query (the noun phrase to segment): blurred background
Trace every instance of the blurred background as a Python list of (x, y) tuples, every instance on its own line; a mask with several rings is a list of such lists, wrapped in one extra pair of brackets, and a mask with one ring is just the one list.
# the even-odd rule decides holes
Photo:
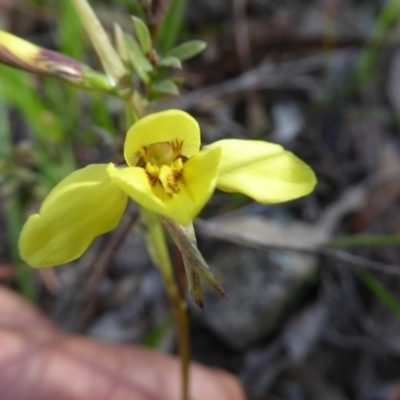
[[(185, 40), (198, 39), (208, 42), (206, 50), (173, 75), (175, 80), (184, 82), (179, 98), (171, 96), (154, 105), (152, 109), (179, 108), (189, 111), (200, 122), (204, 144), (223, 138), (250, 138), (282, 144), (312, 166), (320, 181), (314, 193), (303, 199), (272, 206), (258, 205), (242, 195), (217, 192), (195, 224), (201, 250), (229, 297), (225, 301), (206, 288), (204, 311), (191, 304), (192, 359), (230, 371), (241, 379), (250, 400), (400, 400), (400, 391), (400, 61), (400, 2), (396, 0), (311, 0), (306, 2), (266, 0), (177, 0), (169, 31), (158, 42), (160, 53)], [(17, 246), (18, 234), (27, 215), (36, 211), (48, 191), (72, 170), (91, 163), (123, 160), (121, 150), (125, 133), (122, 106), (116, 98), (97, 92), (86, 92), (47, 78), (41, 78), (0, 65), (0, 281), (34, 302), (63, 329), (108, 340), (137, 343), (175, 353), (176, 347), (172, 321), (160, 276), (147, 255), (135, 207), (132, 203), (118, 229), (97, 239), (83, 258), (73, 263), (50, 270), (31, 271), (19, 258)], [(101, 66), (69, 1), (29, 0), (0, 0), (0, 28), (47, 48), (59, 51), (101, 70)], [(130, 14), (144, 15), (138, 0), (96, 1), (90, 2), (109, 33), (115, 21), (132, 33)], [(171, 250), (179, 266), (179, 255), (171, 244)]]

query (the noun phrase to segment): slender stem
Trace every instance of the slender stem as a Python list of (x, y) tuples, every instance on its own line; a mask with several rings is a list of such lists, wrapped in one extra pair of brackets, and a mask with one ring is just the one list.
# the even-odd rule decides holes
[(120, 58), (114, 49), (106, 32), (92, 9), (87, 1), (88, 0), (70, 0), (80, 18), (101, 61), (108, 75), (114, 80), (114, 84), (120, 84), (120, 81), (126, 76), (127, 72)]
[(189, 400), (189, 362), (190, 358), (189, 339), (189, 334), (187, 312), (187, 304), (185, 300), (181, 295), (179, 290), (174, 272), (170, 259), (163, 227), (158, 215), (146, 209), (141, 209), (143, 219), (147, 228), (148, 244), (152, 255), (159, 269), (162, 276), (172, 309), (178, 335), (178, 343), (181, 362), (182, 386), (182, 400)]

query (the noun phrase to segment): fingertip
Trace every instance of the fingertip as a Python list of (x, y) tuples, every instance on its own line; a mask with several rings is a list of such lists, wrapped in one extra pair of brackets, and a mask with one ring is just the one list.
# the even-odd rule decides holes
[(33, 324), (36, 326), (52, 326), (51, 322), (37, 309), (22, 298), (22, 297), (12, 290), (5, 287), (0, 286), (0, 325), (9, 327)]
[(206, 398), (222, 400), (245, 400), (246, 398), (244, 391), (240, 383), (236, 377), (228, 372), (217, 369), (206, 367), (197, 364), (193, 366), (191, 378), (192, 390), (191, 390), (193, 398)]

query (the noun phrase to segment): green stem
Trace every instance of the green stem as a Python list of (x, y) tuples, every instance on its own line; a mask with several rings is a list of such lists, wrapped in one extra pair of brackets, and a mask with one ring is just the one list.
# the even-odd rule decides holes
[(113, 85), (120, 85), (122, 80), (126, 77), (127, 72), (120, 58), (112, 45), (108, 36), (96, 15), (86, 0), (70, 0), (82, 22), (99, 57), (108, 75), (114, 80)]
[(151, 253), (159, 269), (162, 276), (172, 309), (178, 335), (178, 343), (181, 362), (182, 386), (182, 400), (189, 400), (189, 362), (190, 358), (189, 339), (189, 334), (187, 312), (187, 304), (185, 300), (181, 295), (178, 287), (170, 259), (165, 236), (162, 224), (158, 215), (142, 207), (141, 211), (144, 222), (147, 229), (148, 240), (148, 244)]
[(125, 113), (126, 119), (127, 129), (129, 129), (131, 125), (146, 114), (146, 111), (142, 103), (142, 100), (138, 92), (134, 91), (129, 93), (121, 99), (125, 102)]

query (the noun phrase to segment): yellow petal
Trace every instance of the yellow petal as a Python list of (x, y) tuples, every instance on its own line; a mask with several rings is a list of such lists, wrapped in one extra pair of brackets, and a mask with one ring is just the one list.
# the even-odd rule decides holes
[(30, 63), (34, 62), (41, 50), (39, 47), (7, 32), (0, 30), (0, 55), (4, 51), (9, 52), (12, 59), (12, 56), (22, 60), (25, 62)]
[(215, 188), (217, 177), (218, 164), (220, 157), (220, 149), (216, 148), (205, 151), (197, 154), (184, 163), (183, 182), (178, 182), (179, 193), (168, 195), (159, 183), (151, 187), (148, 176), (143, 168), (136, 167), (116, 168), (113, 163), (109, 165), (108, 171), (113, 181), (134, 200), (142, 206), (185, 225), (192, 221), (202, 209), (211, 196)]
[(188, 158), (199, 152), (200, 144), (200, 129), (196, 120), (184, 111), (176, 110), (168, 110), (148, 115), (141, 119), (132, 126), (128, 131), (125, 143), (124, 152), (126, 162), (131, 166), (136, 166), (136, 161), (135, 156), (141, 148), (155, 143), (172, 141), (177, 140), (182, 143), (181, 154)]
[(241, 192), (261, 203), (274, 203), (288, 201), (309, 194), (314, 188), (317, 181), (314, 173), (311, 168), (292, 153), (287, 151), (280, 146), (262, 141), (226, 139), (214, 143), (206, 148), (215, 148), (219, 146), (222, 150), (217, 187), (225, 192)]
[(107, 164), (94, 164), (73, 172), (59, 183), (50, 193), (43, 203), (38, 214), (31, 215), (25, 224), (20, 235), (19, 244), (21, 256), (26, 262), (36, 267), (47, 267), (62, 264), (73, 260), (81, 256), (89, 246), (95, 237), (111, 230), (116, 227), (126, 207), (127, 197), (111, 180), (106, 170)]

